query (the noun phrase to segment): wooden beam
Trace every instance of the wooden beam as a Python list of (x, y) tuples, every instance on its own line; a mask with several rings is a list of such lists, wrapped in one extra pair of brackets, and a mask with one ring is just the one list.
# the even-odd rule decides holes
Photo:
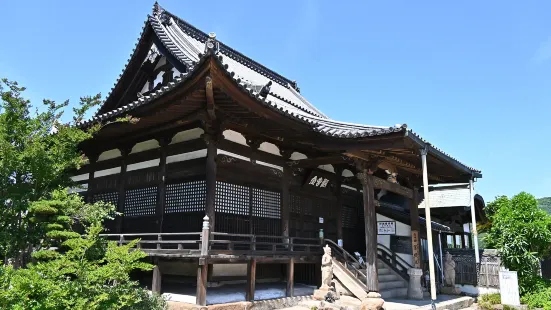
[(317, 167), (321, 165), (331, 164), (352, 163), (352, 160), (348, 157), (344, 155), (329, 155), (331, 156), (326, 156), (314, 158), (310, 158), (297, 160), (287, 161), (287, 165), (299, 168)]
[(118, 233), (122, 233), (122, 228), (124, 217), (124, 208), (126, 192), (125, 187), (126, 179), (127, 161), (128, 155), (131, 151), (133, 146), (129, 145), (130, 146), (120, 148), (121, 155), (120, 162), (121, 171), (118, 177), (118, 192), (117, 211), (121, 214), (116, 216), (115, 221), (115, 231)]
[(395, 193), (405, 197), (409, 199), (413, 199), (413, 190), (410, 189), (395, 183), (392, 183), (386, 180), (373, 176), (371, 176), (374, 188), (379, 189), (384, 189)]
[(364, 220), (365, 226), (366, 258), (365, 266), (366, 274), (366, 285), (368, 292), (379, 292), (377, 260), (377, 222), (373, 178), (368, 173), (366, 169), (357, 174), (362, 183), (363, 191)]
[(208, 75), (205, 79), (205, 84), (207, 107), (207, 112), (211, 120), (215, 120), (216, 119), (215, 106), (213, 90), (213, 85), (212, 78)]
[[(290, 191), (289, 187), (292, 176), (292, 168), (284, 164), (283, 171), (281, 181), (281, 218), (282, 232), (282, 236), (289, 237), (289, 229), (290, 207)], [(289, 238), (283, 241), (288, 243)]]
[(158, 139), (160, 147), (159, 151), (160, 151), (159, 171), (160, 177), (158, 183), (156, 213), (158, 228), (158, 230), (161, 234), (163, 231), (163, 226), (165, 203), (165, 196), (167, 169), (166, 170), (167, 148), (172, 139), (172, 136), (166, 136)]
[(406, 148), (403, 137), (405, 135), (402, 133), (393, 133), (395, 134), (390, 134), (384, 138), (371, 138), (359, 140), (360, 139), (349, 139), (349, 141), (344, 141), (340, 142), (336, 141), (316, 141), (315, 146), (321, 149), (328, 150), (337, 150), (349, 152), (355, 151), (372, 150), (397, 149)]
[(288, 263), (287, 265), (286, 282), (287, 280), (286, 287), (286, 297), (294, 297), (294, 267), (295, 259), (291, 258)]
[(196, 304), (202, 306), (206, 306), (207, 285), (208, 263), (204, 261), (199, 263), (197, 273), (197, 283), (196, 300)]
[(206, 173), (206, 214), (209, 218), (210, 222), (210, 226), (211, 232), (215, 231), (215, 204), (216, 182), (217, 166), (216, 162), (217, 150), (218, 130), (214, 128), (208, 128), (203, 136), (207, 145)]
[(254, 301), (255, 292), (256, 274), (256, 265), (257, 263), (255, 259), (252, 259), (248, 261), (247, 266), (247, 284), (246, 297), (246, 301)]
[(337, 226), (337, 240), (343, 240), (343, 236), (342, 213), (342, 208), (343, 210), (342, 201), (342, 188), (341, 190), (342, 182), (342, 175), (343, 167), (337, 166), (335, 169), (335, 187), (334, 192), (336, 199), (335, 205), (337, 212), (337, 220), (336, 218)]
[(89, 160), (89, 164), (90, 170), (89, 169), (88, 187), (86, 195), (86, 200), (88, 203), (92, 203), (93, 201), (95, 189), (95, 184), (94, 180), (95, 176), (96, 166), (99, 155), (99, 153), (90, 153), (86, 154)]

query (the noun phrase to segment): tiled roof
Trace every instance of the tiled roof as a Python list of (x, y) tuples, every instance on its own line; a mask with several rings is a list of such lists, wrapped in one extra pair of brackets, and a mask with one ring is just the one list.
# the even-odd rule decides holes
[[(168, 52), (185, 66), (189, 75), (209, 53), (215, 55), (220, 66), (225, 69), (225, 73), (235, 81), (240, 88), (260, 103), (280, 113), (310, 126), (315, 131), (327, 136), (341, 138), (356, 138), (376, 136), (402, 132), (409, 136), (423, 146), (429, 143), (409, 129), (406, 124), (386, 127), (356, 124), (337, 121), (329, 118), (316, 108), (299, 93), (296, 83), (263, 66), (219, 41), (215, 41), (216, 46), (212, 48), (206, 48), (210, 36), (162, 8), (156, 2), (152, 14), (145, 23), (150, 25), (160, 42)], [(183, 75), (174, 81), (163, 87), (150, 96), (146, 96), (115, 110), (96, 116), (92, 119), (81, 123), (81, 127), (91, 123), (109, 119), (125, 113), (137, 107), (148, 103), (161, 96), (185, 80), (187, 75)], [(433, 152), (451, 160), (464, 169), (475, 172), (481, 172), (463, 164), (439, 149), (429, 145)]]
[[(445, 187), (433, 187), (429, 193), (430, 203), (431, 208), (456, 207), (470, 207), (471, 202), (470, 197), (470, 191), (467, 184), (461, 186)], [(419, 208), (426, 208), (426, 201), (424, 198), (419, 205)]]

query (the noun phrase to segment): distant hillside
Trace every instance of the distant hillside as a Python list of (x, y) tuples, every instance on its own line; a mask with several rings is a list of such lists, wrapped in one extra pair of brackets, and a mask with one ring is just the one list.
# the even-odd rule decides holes
[(550, 214), (551, 214), (551, 197), (546, 197), (538, 199), (538, 203), (540, 208), (544, 210)]

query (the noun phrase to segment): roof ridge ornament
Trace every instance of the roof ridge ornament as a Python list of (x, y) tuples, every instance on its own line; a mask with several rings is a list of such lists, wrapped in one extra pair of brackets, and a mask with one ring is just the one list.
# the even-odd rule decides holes
[(270, 92), (271, 84), (272, 86), (272, 82), (270, 79), (267, 84), (263, 86), (262, 87), (260, 90), (259, 95), (263, 97), (267, 97), (267, 96)]
[(153, 11), (153, 16), (158, 17), (160, 17), (161, 14), (164, 13), (165, 10), (161, 7), (157, 1), (156, 0), (153, 6), (152, 13)]
[(300, 93), (300, 88), (299, 88), (296, 80), (292, 80), (290, 84), (290, 86), (294, 89), (299, 93)]
[(216, 34), (213, 32), (211, 32), (208, 34), (208, 38), (205, 44), (205, 49), (204, 54), (208, 55), (209, 54), (214, 54), (218, 52), (219, 50), (219, 43), (216, 38)]

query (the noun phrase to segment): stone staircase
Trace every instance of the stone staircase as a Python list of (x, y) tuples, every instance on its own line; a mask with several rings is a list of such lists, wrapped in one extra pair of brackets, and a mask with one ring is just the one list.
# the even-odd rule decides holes
[[(352, 255), (336, 245), (333, 241), (328, 240), (335, 249), (333, 255), (338, 254), (338, 258), (333, 257), (333, 272), (337, 282), (337, 289), (343, 293), (357, 298), (361, 300), (367, 295), (365, 283), (366, 279), (365, 270)], [(392, 268), (386, 261), (379, 258), (377, 261), (379, 289), (382, 298), (407, 298), (408, 281), (395, 270), (402, 270), (402, 275), (406, 269), (400, 269)], [(394, 258), (391, 262), (397, 262)], [(396, 255), (390, 252), (390, 255)], [(388, 249), (386, 253), (389, 254)]]
[(378, 269), (378, 273), (379, 287), (380, 293), (383, 299), (388, 298), (403, 298), (407, 297), (407, 291), (408, 285), (407, 281), (398, 275), (385, 263), (378, 259), (377, 265)]

